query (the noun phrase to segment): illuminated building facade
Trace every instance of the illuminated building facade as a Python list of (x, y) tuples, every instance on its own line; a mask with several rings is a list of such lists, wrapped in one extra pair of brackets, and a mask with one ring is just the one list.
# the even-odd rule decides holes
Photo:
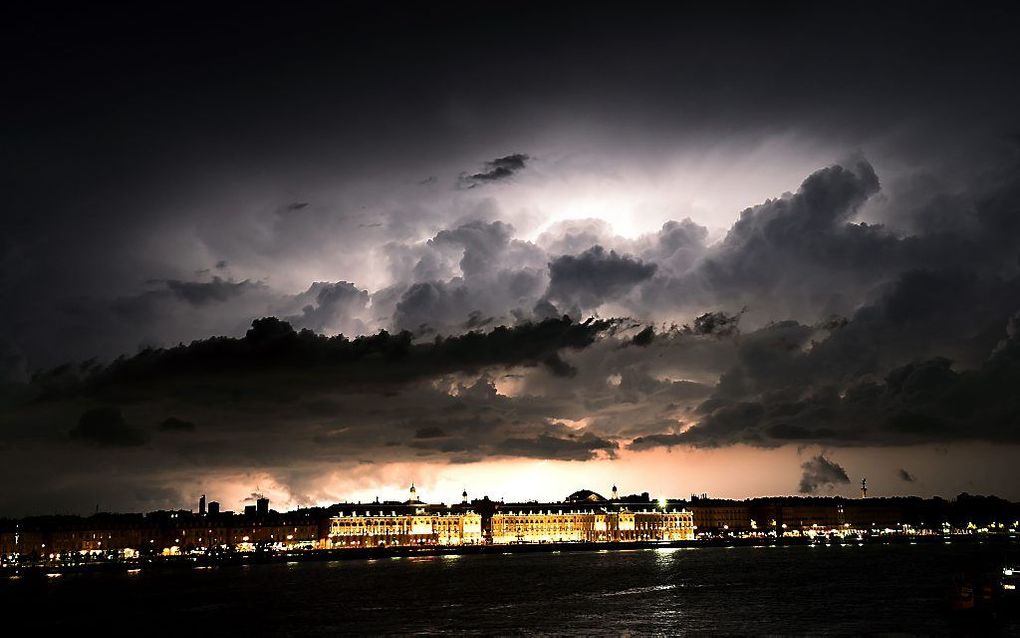
[(692, 540), (694, 536), (693, 514), (686, 510), (657, 510), (631, 511), (625, 507), (620, 509), (605, 508), (564, 510), (501, 511), (493, 514), (491, 522), (491, 536), (493, 544), (567, 542), (591, 542), (664, 541)]
[(369, 510), (345, 512), (331, 518), (327, 543), (328, 548), (359, 547), (433, 545), (462, 545), (481, 544), (482, 538), (481, 515), (469, 512), (429, 512), (420, 507), (415, 513), (386, 512)]
[(354, 506), (350, 512), (342, 510), (329, 519), (329, 530), (323, 546), (329, 548), (395, 546), (449, 546), (482, 544), (482, 516), (458, 505), (458, 509), (427, 505), (419, 499), (413, 482), (409, 490), (409, 499), (403, 503), (388, 502), (366, 506)]

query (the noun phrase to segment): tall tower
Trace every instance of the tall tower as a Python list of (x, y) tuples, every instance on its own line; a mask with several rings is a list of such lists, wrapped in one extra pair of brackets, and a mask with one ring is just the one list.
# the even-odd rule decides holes
[(206, 495), (204, 494), (200, 497), (199, 504), (199, 515), (206, 515)]
[(612, 494), (611, 498), (614, 502), (618, 500), (618, 489), (615, 483), (612, 487)]
[(462, 504), (468, 504), (468, 496), (467, 492), (466, 487), (462, 493)]
[(867, 498), (867, 480), (866, 478), (862, 478), (861, 485), (861, 498)]
[(409, 502), (414, 503), (418, 501), (415, 485), (412, 480), (409, 491)]

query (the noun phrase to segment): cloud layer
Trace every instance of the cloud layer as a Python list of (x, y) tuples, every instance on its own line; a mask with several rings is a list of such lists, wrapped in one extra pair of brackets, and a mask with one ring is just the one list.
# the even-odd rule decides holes
[[(846, 10), (813, 5), (732, 9), (651, 4), (637, 10), (524, 3), (511, 12), (489, 5), (269, 8), (203, 8), (202, 20), (183, 4), (153, 20), (141, 6), (50, 12), (20, 6), (0, 44), (11, 63), (3, 121), (13, 122), (0, 168), (7, 178), (0, 244), (0, 477), (7, 486), (29, 481), (36, 491), (0, 490), (0, 512), (39, 503), (75, 507), (105, 492), (129, 504), (174, 503), (187, 480), (248, 483), (269, 477), (301, 503), (328, 497), (320, 486), (354, 467), (550, 461), (580, 466), (693, 451), (823, 449), (845, 462), (852, 450), (1017, 442), (1020, 279), (1018, 24), (1015, 12), (927, 7), (869, 5), (849, 30)], [(845, 489), (825, 455), (804, 468), (811, 489)], [(881, 470), (906, 485), (931, 470), (899, 458)]]
[(804, 494), (814, 494), (826, 487), (830, 487), (840, 484), (846, 484), (850, 482), (846, 472), (843, 467), (822, 455), (817, 455), (802, 464), (803, 472), (799, 487), (799, 491)]
[[(572, 229), (542, 240), (546, 246), (515, 238), (513, 226), (499, 221), (467, 221), (421, 242), (386, 247), (401, 282), (371, 293), (350, 282), (317, 282), (295, 296), (280, 295), (261, 282), (167, 282), (119, 307), (174, 303), (191, 311), (226, 306), (244, 309), (247, 297), (258, 297), (291, 314), (255, 320), (243, 338), (217, 337), (100, 363), (61, 366), (8, 386), (9, 408), (2, 422), (15, 449), (84, 446), (108, 450), (128, 461), (133, 449), (157, 455), (166, 472), (186, 466), (225, 470), (254, 464), (287, 474), (295, 490), (330, 463), (374, 460), (462, 463), (502, 457), (582, 461), (663, 447), (889, 446), (978, 441), (1020, 444), (1020, 407), (1011, 390), (1020, 384), (1016, 265), (1009, 245), (972, 255), (967, 264), (928, 261), (948, 239), (942, 233), (903, 235), (852, 218), (880, 187), (872, 167), (860, 160), (850, 168), (835, 165), (810, 175), (797, 191), (743, 211), (723, 240), (708, 244), (705, 231), (689, 220), (666, 223), (660, 232), (631, 239), (601, 234), (580, 243)], [(849, 481), (844, 470), (821, 455), (806, 462), (800, 490), (808, 493)], [(1001, 230), (994, 196), (972, 210), (971, 235), (953, 235), (961, 246)], [(356, 336), (379, 324), (401, 330)], [(297, 458), (304, 469), (296, 475), (284, 469)], [(594, 314), (628, 318), (571, 320)], [(688, 316), (683, 324), (653, 319)], [(553, 253), (571, 243), (578, 253)]]

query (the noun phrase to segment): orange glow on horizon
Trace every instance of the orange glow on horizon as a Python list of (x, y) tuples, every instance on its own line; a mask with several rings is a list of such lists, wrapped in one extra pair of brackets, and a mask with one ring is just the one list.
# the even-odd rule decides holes
[[(457, 503), (466, 489), (469, 499), (487, 497), (499, 501), (558, 501), (578, 489), (590, 489), (607, 496), (615, 483), (623, 496), (648, 491), (651, 497), (687, 498), (692, 494), (706, 493), (713, 497), (741, 499), (757, 496), (797, 495), (802, 463), (821, 451), (845, 468), (851, 481), (819, 492), (823, 495), (857, 496), (860, 476), (867, 476), (876, 496), (908, 494), (953, 496), (961, 491), (993, 491), (1010, 450), (982, 444), (941, 447), (801, 449), (792, 446), (768, 449), (739, 446), (715, 449), (663, 448), (638, 452), (622, 449), (614, 459), (571, 461), (507, 458), (456, 464), (439, 460), (352, 464), (303, 473), (301, 481), (287, 480), (285, 473), (275, 474), (270, 471), (230, 474), (187, 480), (180, 486), (185, 498), (207, 494), (208, 499), (219, 501), (223, 510), (241, 510), (256, 488), (271, 500), (271, 507), (280, 511), (315, 505), (323, 506), (341, 502), (406, 501), (412, 480), (422, 501), (433, 503)], [(971, 468), (972, 481), (966, 487), (942, 482), (938, 468), (946, 463)], [(908, 467), (919, 477), (916, 483), (903, 482), (894, 475), (897, 467)], [(987, 463), (989, 456), (1003, 459), (1003, 463)]]

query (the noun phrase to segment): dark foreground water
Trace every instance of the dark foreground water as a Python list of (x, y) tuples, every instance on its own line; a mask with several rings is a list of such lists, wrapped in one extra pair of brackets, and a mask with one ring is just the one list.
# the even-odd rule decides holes
[[(238, 635), (313, 635), (452, 632), (486, 634), (548, 633), (773, 634), (948, 633), (961, 625), (947, 609), (946, 593), (955, 576), (963, 570), (998, 570), (1005, 560), (1015, 558), (1015, 548), (976, 544), (712, 548), (414, 558), (236, 566), (120, 574), (96, 573), (0, 582), (0, 602), (6, 619), (29, 619), (38, 636), (62, 630), (85, 636), (95, 627), (121, 632)], [(970, 633), (1016, 633), (1020, 626), (999, 620)]]

